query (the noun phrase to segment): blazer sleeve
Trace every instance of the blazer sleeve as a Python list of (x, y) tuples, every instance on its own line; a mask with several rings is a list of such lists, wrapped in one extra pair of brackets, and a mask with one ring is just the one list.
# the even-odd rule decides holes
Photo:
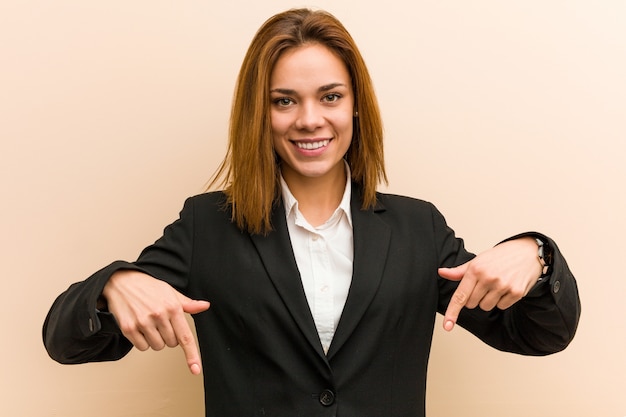
[(43, 341), (48, 354), (56, 361), (66, 364), (117, 360), (126, 355), (133, 347), (129, 340), (124, 337), (112, 313), (98, 310), (97, 303), (104, 287), (112, 275), (118, 270), (136, 270), (166, 281), (179, 290), (184, 292), (188, 279), (192, 255), (193, 237), (193, 216), (194, 206), (192, 198), (187, 200), (178, 220), (165, 228), (163, 236), (152, 245), (143, 250), (136, 262), (116, 261), (95, 273), (84, 281), (73, 284), (55, 300), (48, 313), (43, 326)]
[[(527, 236), (541, 238), (553, 251), (553, 266), (550, 276), (535, 285), (528, 295), (506, 310), (495, 309), (489, 312), (484, 311), (479, 308), (472, 309), (464, 308), (459, 315), (458, 324), (492, 347), (504, 351), (529, 355), (546, 355), (560, 351), (566, 348), (574, 337), (580, 317), (581, 307), (576, 281), (563, 255), (554, 241), (546, 236), (535, 232), (528, 232), (517, 235), (505, 240), (511, 240)], [(442, 216), (435, 210), (435, 228), (439, 230), (439, 265), (447, 267), (460, 265), (466, 258), (462, 241), (454, 236), (454, 232), (446, 225)], [(438, 309), (441, 314), (445, 312), (458, 283), (439, 278), (439, 296)]]

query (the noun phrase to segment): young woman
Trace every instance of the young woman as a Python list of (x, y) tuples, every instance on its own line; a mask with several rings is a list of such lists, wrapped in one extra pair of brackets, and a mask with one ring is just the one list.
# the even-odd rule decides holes
[[(268, 20), (254, 37), (240, 70), (232, 113), (228, 153), (213, 183), (225, 188), (187, 199), (179, 219), (165, 229), (163, 237), (143, 251), (136, 262), (116, 261), (58, 296), (44, 324), (44, 341), (50, 355), (60, 363), (117, 360), (134, 346), (142, 350), (182, 345), (191, 373), (204, 372), (206, 416), (423, 416), (427, 365), (436, 312), (444, 314), (444, 328), (450, 331), (457, 322), (490, 345), (502, 350), (540, 356), (564, 349), (575, 335), (580, 309), (576, 283), (555, 243), (544, 235), (529, 232), (510, 238), (478, 256), (469, 253), (432, 204), (411, 198), (377, 193), (376, 186), (385, 180), (381, 119), (368, 71), (352, 38), (337, 19), (324, 12), (299, 9), (281, 13)], [(202, 360), (183, 314), (194, 314)]]

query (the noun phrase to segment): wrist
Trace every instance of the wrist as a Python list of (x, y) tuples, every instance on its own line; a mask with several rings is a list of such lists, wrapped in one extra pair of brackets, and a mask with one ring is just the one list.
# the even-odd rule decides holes
[(552, 250), (549, 245), (546, 241), (540, 238), (534, 238), (537, 245), (537, 259), (541, 266), (541, 273), (539, 277), (538, 281), (543, 281), (546, 277), (550, 275), (552, 267)]

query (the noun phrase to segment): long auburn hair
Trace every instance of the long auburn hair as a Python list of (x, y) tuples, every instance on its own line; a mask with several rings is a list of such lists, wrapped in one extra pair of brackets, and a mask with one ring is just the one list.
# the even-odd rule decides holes
[(353, 39), (341, 22), (327, 12), (304, 9), (292, 9), (273, 16), (264, 23), (253, 38), (242, 64), (236, 84), (231, 112), (228, 149), (225, 157), (207, 187), (223, 186), (232, 214), (232, 219), (240, 229), (253, 234), (265, 234), (272, 230), (271, 219), (272, 208), (281, 196), (279, 159), (274, 150), (270, 116), (270, 101), (269, 86), (271, 74), (278, 59), (285, 50), (309, 43), (318, 43), (332, 50), (345, 63), (351, 78), (355, 101), (355, 109), (359, 113), (354, 119), (353, 139), (345, 157), (350, 167), (352, 180), (361, 186), (362, 192), (362, 209), (368, 209), (376, 204), (376, 187), (382, 181), (387, 182), (384, 165), (382, 121), (372, 82), (364, 61)]

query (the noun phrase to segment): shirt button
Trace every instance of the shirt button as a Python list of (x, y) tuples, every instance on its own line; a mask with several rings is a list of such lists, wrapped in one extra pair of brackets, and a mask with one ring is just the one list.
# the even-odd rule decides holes
[(319, 398), (320, 403), (325, 406), (329, 406), (333, 404), (335, 400), (335, 396), (333, 392), (329, 389), (325, 389), (320, 393)]
[(317, 241), (319, 239), (319, 235), (313, 235), (312, 238), (313, 241)]

